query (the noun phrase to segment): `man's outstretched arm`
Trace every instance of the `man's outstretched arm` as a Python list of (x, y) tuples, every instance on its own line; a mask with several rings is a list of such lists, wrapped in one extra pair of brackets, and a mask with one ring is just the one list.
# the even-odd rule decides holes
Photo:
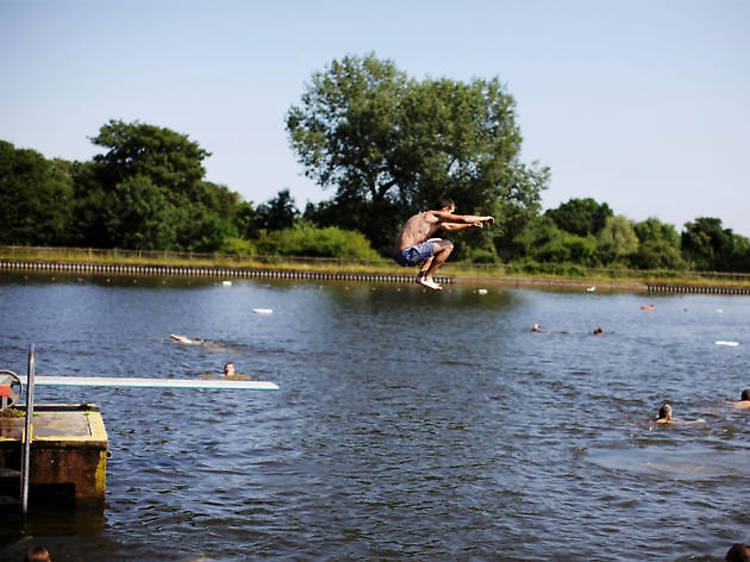
[(460, 223), (447, 222), (439, 224), (441, 229), (449, 232), (458, 231), (470, 228), (482, 228), (484, 223), (480, 222), (474, 223)]
[(490, 224), (494, 223), (494, 217), (490, 216), (466, 215), (458, 215), (444, 211), (434, 211), (431, 213), (443, 223), (466, 224), (473, 226), (480, 225), (485, 223)]

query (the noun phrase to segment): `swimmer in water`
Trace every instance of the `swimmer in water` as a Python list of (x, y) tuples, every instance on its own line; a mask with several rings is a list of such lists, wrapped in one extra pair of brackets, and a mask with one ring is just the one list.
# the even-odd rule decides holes
[(194, 344), (198, 344), (202, 342), (198, 341), (192, 340), (182, 335), (170, 334), (170, 338), (180, 343), (191, 345)]
[(704, 419), (700, 419), (689, 421), (684, 420), (680, 420), (673, 418), (672, 413), (672, 407), (668, 403), (664, 403), (661, 407), (657, 418), (655, 423), (662, 424), (681, 424), (679, 425), (694, 424), (705, 423)]
[(734, 543), (724, 558), (726, 562), (750, 562), (750, 547), (742, 543)]
[(743, 409), (750, 409), (750, 388), (743, 390), (739, 401), (730, 401), (730, 405), (736, 408)]
[(227, 362), (224, 366), (224, 378), (230, 380), (254, 380), (254, 377), (238, 373), (236, 373), (235, 368), (232, 362)]
[(601, 327), (597, 325), (594, 327), (593, 334), (594, 335), (603, 335), (603, 331)]
[(531, 331), (534, 332), (543, 332), (546, 331), (542, 329), (539, 324), (535, 323), (532, 328)]

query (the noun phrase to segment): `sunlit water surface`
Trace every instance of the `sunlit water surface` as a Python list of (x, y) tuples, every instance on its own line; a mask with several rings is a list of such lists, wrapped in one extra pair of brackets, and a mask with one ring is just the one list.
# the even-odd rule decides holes
[[(4, 273), (0, 281), (0, 367), (25, 374), (29, 343), (36, 345), (36, 370), (39, 375), (194, 378), (233, 360), (238, 371), (280, 384), (279, 392), (37, 387), (37, 402), (90, 401), (100, 406), (109, 437), (106, 506), (98, 512), (32, 509), (27, 525), (1, 524), (0, 559), (18, 559), (29, 544), (46, 544), (56, 560), (248, 560), (252, 559), (585, 560), (720, 560), (733, 542), (750, 542), (750, 411), (736, 411), (725, 404), (749, 386), (750, 298), (738, 297), (566, 293), (457, 287), (432, 295), (409, 285), (233, 282), (232, 286), (182, 279), (29, 278)], [(658, 426), (652, 421), (663, 399), (671, 401), (677, 418), (707, 420), (702, 425)], [(183, 345), (170, 340), (171, 332), (205, 340), (203, 345)], [(603, 326), (604, 336), (590, 335), (595, 323)], [(252, 308), (272, 308), (273, 314), (252, 314)], [(533, 323), (540, 323), (548, 332), (531, 333)], [(718, 340), (739, 342), (737, 347), (715, 345)]]

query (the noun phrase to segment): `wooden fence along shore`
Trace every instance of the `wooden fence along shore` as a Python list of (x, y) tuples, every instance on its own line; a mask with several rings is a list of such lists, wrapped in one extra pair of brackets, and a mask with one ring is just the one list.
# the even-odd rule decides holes
[[(413, 283), (415, 278), (413, 274), (345, 273), (222, 267), (180, 266), (114, 264), (0, 260), (0, 270), (39, 272), (53, 272), (77, 274), (162, 276), (185, 277), (272, 279), (345, 281), (356, 282), (408, 283)], [(706, 294), (729, 295), (750, 295), (750, 287), (697, 285), (661, 283), (647, 283), (643, 285), (645, 292), (662, 294)], [(439, 276), (435, 279), (442, 284), (456, 283), (456, 278), (448, 276)]]
[(731, 287), (709, 286), (697, 286), (654, 283), (646, 283), (648, 293), (664, 293), (677, 294), (681, 293), (696, 294), (709, 294), (732, 295), (750, 295), (750, 288), (746, 287)]
[[(336, 273), (283, 270), (270, 270), (242, 268), (143, 265), (43, 262), (17, 261), (0, 261), (0, 270), (107, 275), (130, 275), (221, 278), (225, 279), (236, 278), (281, 279), (345, 281), (360, 282), (407, 283), (415, 283), (415, 276), (411, 274), (407, 275), (355, 273)], [(453, 283), (453, 277), (436, 276), (436, 282), (446, 284)]]

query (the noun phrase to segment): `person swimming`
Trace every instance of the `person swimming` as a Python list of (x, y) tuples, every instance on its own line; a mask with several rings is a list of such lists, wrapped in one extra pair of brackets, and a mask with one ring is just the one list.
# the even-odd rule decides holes
[(673, 418), (673, 410), (670, 404), (665, 402), (660, 408), (656, 422), (659, 424), (679, 424), (683, 425), (690, 424), (706, 423), (704, 419), (700, 418), (700, 419), (688, 421), (686, 420), (680, 420)]
[(186, 336), (174, 334), (170, 334), (170, 338), (173, 340), (183, 344), (190, 345), (200, 344), (202, 342), (200, 341), (192, 340)]
[(234, 365), (231, 361), (224, 364), (224, 378), (231, 380), (255, 380), (254, 377), (238, 373), (236, 373)]
[(724, 558), (726, 562), (750, 562), (750, 547), (742, 543), (734, 543)]
[(739, 401), (730, 401), (730, 403), (733, 407), (741, 409), (750, 409), (750, 388), (742, 390), (741, 396)]

